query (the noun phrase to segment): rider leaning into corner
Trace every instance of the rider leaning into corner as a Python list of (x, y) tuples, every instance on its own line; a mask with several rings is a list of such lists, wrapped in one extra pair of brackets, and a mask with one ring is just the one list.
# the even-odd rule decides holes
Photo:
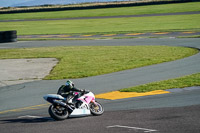
[(85, 90), (75, 88), (74, 85), (74, 83), (72, 81), (68, 80), (67, 80), (65, 85), (62, 85), (59, 89), (57, 93), (58, 94), (66, 98), (66, 103), (68, 103), (69, 99), (70, 93), (76, 92), (78, 93), (73, 99), (71, 104), (74, 104), (78, 109), (81, 105), (83, 103), (79, 100), (76, 100), (83, 95), (81, 94), (84, 94), (85, 92)]

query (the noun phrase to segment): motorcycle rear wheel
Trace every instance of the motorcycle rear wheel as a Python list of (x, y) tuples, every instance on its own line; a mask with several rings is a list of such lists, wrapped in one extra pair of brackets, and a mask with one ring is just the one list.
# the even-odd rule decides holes
[(104, 109), (102, 105), (100, 103), (96, 102), (95, 102), (97, 106), (94, 105), (94, 103), (90, 103), (90, 108), (91, 114), (95, 115), (93, 116), (98, 116), (103, 114), (104, 113)]
[(58, 106), (50, 105), (49, 110), (48, 109), (49, 114), (53, 119), (58, 120), (66, 120), (64, 119), (68, 118), (69, 114), (68, 110), (65, 108), (66, 109), (61, 109), (64, 107)]

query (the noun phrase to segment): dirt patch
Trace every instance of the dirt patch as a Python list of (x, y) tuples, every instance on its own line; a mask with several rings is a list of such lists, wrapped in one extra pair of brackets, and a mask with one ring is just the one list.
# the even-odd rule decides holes
[(40, 80), (46, 76), (58, 62), (58, 60), (54, 58), (41, 58), (37, 59), (8, 59), (0, 60), (0, 87), (3, 86), (5, 86), (15, 84), (32, 81), (36, 80)]

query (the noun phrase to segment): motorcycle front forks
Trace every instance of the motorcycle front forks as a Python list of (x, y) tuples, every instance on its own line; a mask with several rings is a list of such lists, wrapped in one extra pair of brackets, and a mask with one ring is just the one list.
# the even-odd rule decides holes
[(95, 109), (99, 107), (98, 106), (95, 101), (92, 100), (91, 102), (94, 106)]

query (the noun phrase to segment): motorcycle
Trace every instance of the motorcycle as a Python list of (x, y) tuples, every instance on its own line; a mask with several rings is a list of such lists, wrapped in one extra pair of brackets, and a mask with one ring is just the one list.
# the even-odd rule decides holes
[(95, 101), (95, 95), (90, 91), (85, 91), (83, 95), (76, 100), (80, 101), (82, 104), (77, 108), (73, 103), (73, 98), (79, 93), (75, 92), (71, 92), (68, 96), (67, 98), (57, 94), (48, 94), (43, 97), (43, 98), (51, 104), (48, 110), (49, 114), (53, 119), (58, 120), (63, 120), (68, 118), (69, 117), (75, 117), (91, 115), (98, 116), (103, 114), (104, 110), (103, 106), (99, 103), (100, 102)]

